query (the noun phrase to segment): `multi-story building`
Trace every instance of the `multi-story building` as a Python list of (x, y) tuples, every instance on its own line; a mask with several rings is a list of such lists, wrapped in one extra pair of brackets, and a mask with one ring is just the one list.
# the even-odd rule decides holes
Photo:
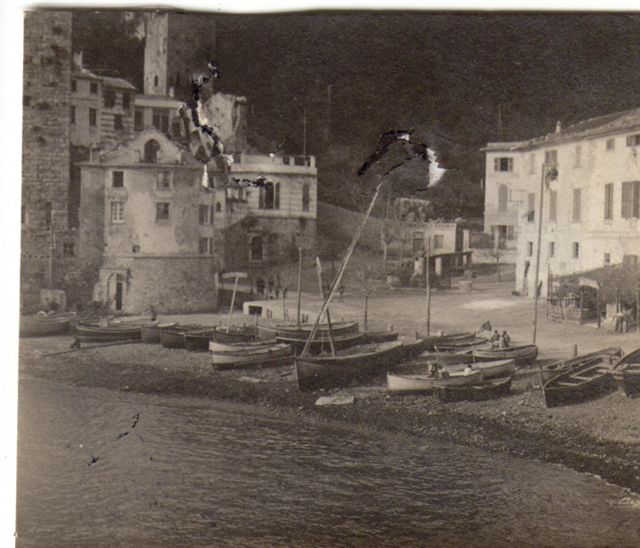
[(24, 307), (39, 306), (41, 289), (61, 287), (67, 263), (73, 259), (73, 234), (69, 227), (68, 202), (69, 191), (70, 131), (71, 12), (32, 11), (26, 13), (24, 21), (24, 44), (22, 162), (21, 259), (21, 292)]
[(211, 310), (217, 306), (216, 279), (223, 265), (224, 241), (221, 229), (224, 225), (225, 193), (202, 185), (203, 167), (188, 151), (154, 128), (141, 132), (130, 141), (88, 162), (81, 163), (82, 181), (79, 250), (87, 266), (84, 276), (93, 286), (93, 299), (103, 303), (114, 312), (143, 313), (151, 306), (162, 312), (181, 312)]
[[(610, 264), (637, 265), (640, 254), (640, 162), (638, 156), (640, 145), (640, 108), (583, 121), (563, 129), (559, 123), (555, 132), (532, 140), (501, 147), (497, 153), (491, 145), (486, 148), (489, 167), (496, 164), (512, 166), (511, 206), (516, 205), (517, 234), (516, 289), (528, 295), (534, 294), (537, 247), (537, 231), (542, 221), (539, 280), (542, 296), (547, 294), (549, 277), (578, 273)], [(492, 190), (487, 178), (487, 192), (495, 193), (497, 178), (492, 178)], [(542, 189), (543, 213), (540, 220), (540, 193)]]

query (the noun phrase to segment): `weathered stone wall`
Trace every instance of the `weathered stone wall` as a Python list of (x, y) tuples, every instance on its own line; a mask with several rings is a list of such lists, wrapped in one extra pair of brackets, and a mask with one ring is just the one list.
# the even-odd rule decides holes
[(63, 257), (64, 245), (73, 243), (74, 234), (68, 229), (68, 204), (70, 145), (70, 111), (69, 106), (71, 59), (71, 12), (33, 11), (25, 14), (24, 36), (23, 117), (22, 190), (23, 222), (22, 226), (21, 289), (24, 303), (39, 300), (39, 290), (47, 283), (50, 247), (53, 241), (52, 283), (55, 287), (61, 285), (66, 265), (74, 259)]
[(144, 314), (152, 306), (160, 313), (182, 313), (211, 311), (217, 309), (217, 282), (218, 262), (216, 258), (211, 256), (175, 257), (133, 257), (108, 259), (101, 272), (102, 287), (101, 292), (102, 300), (112, 308), (115, 294), (114, 288), (115, 276), (108, 277), (111, 272), (126, 272), (126, 284), (124, 293), (123, 312), (127, 314)]

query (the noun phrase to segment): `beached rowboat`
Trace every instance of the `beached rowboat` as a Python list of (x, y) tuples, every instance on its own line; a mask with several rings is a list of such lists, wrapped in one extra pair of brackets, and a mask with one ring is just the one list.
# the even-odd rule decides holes
[(39, 337), (56, 335), (69, 333), (71, 329), (71, 321), (75, 318), (75, 314), (59, 314), (48, 316), (44, 315), (24, 316), (20, 317), (20, 337)]
[(185, 333), (192, 331), (200, 331), (207, 328), (199, 325), (182, 325), (178, 324), (173, 326), (161, 329), (160, 334), (160, 342), (163, 347), (173, 349), (185, 348)]
[(448, 402), (464, 400), (470, 400), (474, 401), (491, 399), (507, 395), (510, 391), (512, 376), (509, 376), (464, 386), (450, 386), (439, 388), (435, 391), (439, 400), (443, 402)]
[(434, 389), (433, 382), (436, 377), (425, 374), (401, 374), (387, 372), (387, 389), (389, 392), (400, 393), (419, 393), (430, 392)]
[(588, 361), (584, 364), (561, 373), (545, 383), (543, 388), (546, 406), (551, 407), (580, 402), (593, 398), (606, 392), (615, 387), (609, 366), (600, 362), (595, 364)]
[(588, 363), (596, 364), (604, 361), (606, 362), (612, 359), (616, 356), (622, 356), (622, 350), (618, 347), (610, 347), (590, 353), (582, 355), (550, 364), (541, 368), (541, 376), (543, 384), (550, 380), (559, 374), (581, 365)]
[(211, 340), (219, 342), (228, 343), (251, 341), (255, 340), (256, 336), (256, 331), (254, 327), (242, 326), (233, 326), (227, 332), (227, 328), (218, 327), (214, 327)]
[[(268, 337), (288, 337), (306, 341), (308, 338), (313, 328), (313, 324), (307, 323), (298, 325), (292, 324), (279, 324), (273, 327), (259, 325), (258, 329), (261, 335)], [(334, 336), (338, 336), (358, 333), (359, 329), (357, 321), (342, 321), (340, 322), (332, 322), (331, 326), (331, 330)], [(326, 322), (318, 325), (316, 336), (321, 336), (328, 337), (329, 331), (329, 326)]]
[(474, 360), (483, 361), (506, 359), (513, 359), (517, 365), (523, 365), (531, 363), (537, 358), (538, 352), (537, 346), (533, 344), (525, 345), (503, 348), (491, 348), (475, 349), (473, 353)]
[(488, 344), (487, 338), (475, 337), (468, 337), (450, 340), (442, 343), (434, 344), (434, 350), (437, 352), (454, 352), (472, 348), (474, 349), (484, 345)]
[(209, 351), (217, 353), (220, 352), (241, 352), (245, 350), (263, 348), (274, 346), (279, 343), (274, 339), (269, 340), (259, 340), (243, 342), (226, 342), (210, 341), (208, 347)]
[(635, 397), (640, 395), (640, 348), (623, 357), (614, 365), (613, 372), (613, 377), (618, 385), (628, 397)]
[(246, 348), (242, 350), (237, 350), (218, 352), (211, 352), (211, 359), (214, 369), (222, 369), (235, 368), (249, 366), (279, 365), (289, 363), (294, 359), (290, 345), (284, 344), (276, 344), (266, 347)]
[(135, 342), (141, 341), (141, 325), (115, 325), (101, 326), (86, 324), (78, 324), (76, 328), (76, 337), (78, 342), (83, 343), (91, 342), (98, 343), (124, 342), (128, 341)]
[(177, 324), (175, 323), (162, 323), (155, 321), (157, 322), (151, 322), (141, 325), (141, 336), (142, 342), (151, 344), (156, 343), (160, 343), (160, 333), (162, 329), (173, 327)]
[(504, 359), (506, 360), (501, 360), (482, 362), (477, 362), (472, 365), (473, 370), (477, 370), (482, 372), (483, 378), (485, 380), (499, 377), (512, 376), (516, 370), (516, 362), (512, 359)]
[(407, 349), (401, 341), (392, 341), (379, 344), (358, 345), (345, 350), (339, 351), (337, 356), (326, 355), (314, 357), (308, 356), (296, 359), (296, 375), (299, 389), (305, 391), (346, 386), (358, 381), (366, 381), (382, 371), (402, 362), (405, 358)]
[[(336, 350), (344, 349), (364, 342), (365, 333), (358, 333), (350, 334), (333, 336), (333, 343)], [(331, 347), (331, 341), (328, 334), (322, 334), (315, 337), (309, 345), (308, 351), (312, 354), (319, 354), (324, 351), (329, 351)], [(291, 345), (295, 354), (299, 354), (304, 348), (308, 339), (300, 339), (295, 337), (285, 336), (276, 336), (276, 341)]]

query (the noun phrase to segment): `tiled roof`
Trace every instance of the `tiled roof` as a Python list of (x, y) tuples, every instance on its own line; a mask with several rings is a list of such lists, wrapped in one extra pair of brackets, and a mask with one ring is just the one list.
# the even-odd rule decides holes
[(629, 110), (605, 115), (578, 122), (559, 131), (525, 141), (497, 143), (489, 143), (481, 150), (485, 151), (516, 150), (524, 150), (541, 146), (547, 146), (570, 141), (574, 141), (607, 134), (640, 128), (640, 107)]

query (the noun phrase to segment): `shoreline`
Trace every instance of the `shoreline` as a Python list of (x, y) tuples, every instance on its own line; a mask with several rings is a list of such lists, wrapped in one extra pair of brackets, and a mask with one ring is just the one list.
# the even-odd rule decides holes
[[(573, 422), (570, 408), (545, 409), (537, 382), (537, 369), (520, 370), (514, 382), (512, 395), (496, 400), (440, 404), (434, 396), (418, 395), (390, 396), (380, 385), (307, 393), (299, 392), (293, 378), (293, 367), (213, 371), (207, 354), (165, 349), (155, 345), (138, 344), (107, 347), (44, 357), (44, 353), (52, 350), (68, 348), (69, 336), (51, 339), (21, 339), (20, 377), (33, 377), (74, 385), (161, 396), (190, 397), (257, 406), (277, 415), (284, 413), (291, 417), (303, 415), (313, 420), (336, 422), (353, 427), (363, 427), (376, 431), (406, 434), (440, 442), (471, 446), (490, 451), (562, 465), (579, 472), (594, 474), (606, 481), (640, 494), (640, 448), (633, 416), (625, 417), (630, 427), (612, 435), (607, 429), (608, 416), (604, 415), (600, 431)], [(580, 404), (588, 412), (600, 417), (604, 404), (623, 412), (631, 403), (619, 391), (594, 401)], [(356, 401), (352, 405), (317, 407), (314, 403), (319, 396), (338, 393), (353, 395)]]

